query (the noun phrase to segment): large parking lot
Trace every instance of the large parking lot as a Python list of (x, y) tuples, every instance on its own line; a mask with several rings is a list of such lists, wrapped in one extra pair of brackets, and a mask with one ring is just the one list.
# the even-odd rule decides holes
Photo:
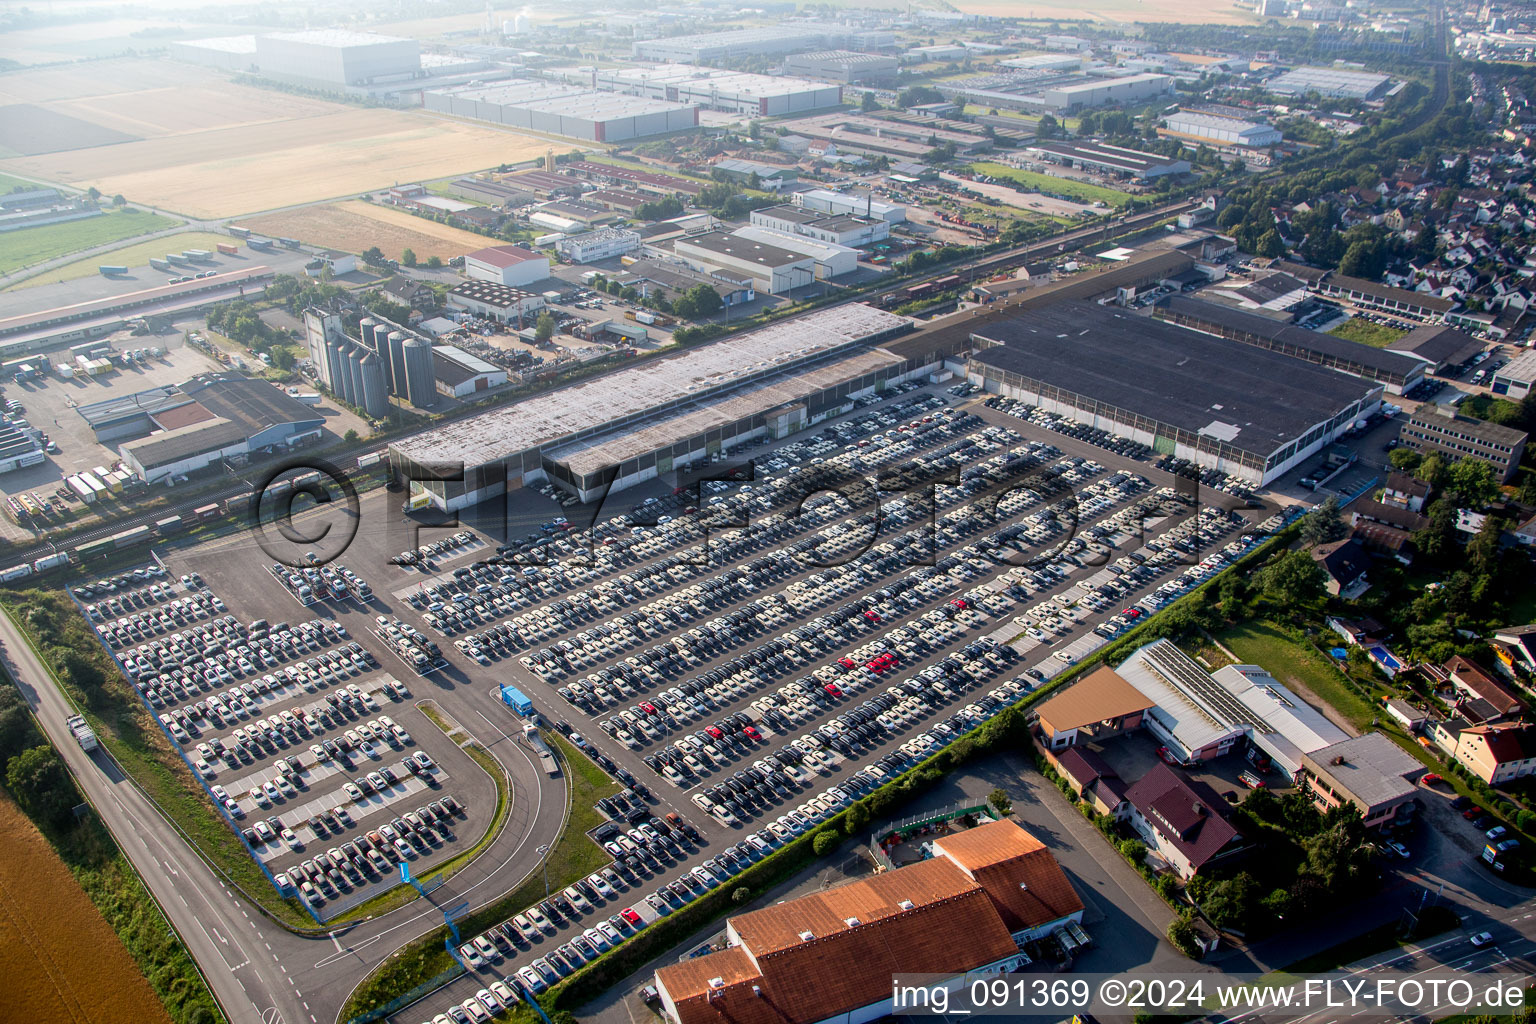
[[(298, 896), (321, 916), (333, 916), (396, 883), (399, 860), (430, 867), (461, 848), (460, 831), (474, 839), (483, 830), (495, 803), (494, 783), (410, 703), (410, 686), (382, 669), (376, 655), (317, 602), (306, 606), (297, 599), (270, 618), (238, 618), (196, 570), (180, 574), (157, 563), (74, 588), (75, 599), (236, 829), (282, 891)], [(326, 593), (332, 601), (361, 602), (356, 586)]]
[[(540, 716), (627, 788), (600, 806), (608, 821), (592, 835), (612, 856), (612, 865), (480, 936), (466, 936), (461, 956), (474, 973), (399, 1018), (476, 1018), (466, 1003), (497, 974), (536, 990), (732, 875), (1007, 706), (1225, 565), (1277, 520), (1233, 494), (1207, 490), (1204, 504), (1141, 453), (1010, 408), (991, 408), (956, 389), (912, 388), (859, 401), (811, 434), (738, 452), (753, 462), (710, 467), (717, 480), (651, 482), (588, 527), (589, 511), (518, 491), (515, 507), (416, 535), (398, 511), (398, 493), (366, 494), (356, 538), (338, 563), (300, 570), (279, 566), (246, 534), (166, 555), (172, 600), (195, 600), (215, 624), (231, 680), (201, 681), (214, 689), (277, 680), (217, 724), (171, 719), (249, 820), (272, 811), (293, 836), (256, 834), (253, 850), (275, 871), (314, 885), (330, 906), (348, 903), (336, 876), (367, 892), (350, 874), (411, 851), (427, 862), (478, 830), (455, 816), (417, 828), (407, 812), (452, 791), (474, 816), (488, 805), (465, 781), (482, 773), (395, 691), (394, 679), (455, 715), (517, 720), (496, 698), (498, 684), (516, 685)], [(308, 834), (313, 818), (343, 809), (340, 836)], [(304, 872), (321, 847), (338, 847), (341, 864)], [(175, 706), (209, 700), (184, 685)], [(405, 763), (426, 746), (430, 768)]]

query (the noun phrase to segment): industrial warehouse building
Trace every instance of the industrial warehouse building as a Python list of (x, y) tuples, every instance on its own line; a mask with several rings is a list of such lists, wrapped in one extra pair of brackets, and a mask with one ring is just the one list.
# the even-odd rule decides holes
[(900, 867), (732, 917), (725, 924), (725, 948), (658, 968), (654, 980), (665, 1020), (679, 1024), (860, 1024), (902, 1014), (891, 979), (910, 972), (932, 990), (956, 990), (982, 977), (1005, 977), (1032, 961), (1020, 947), (1066, 929), (1081, 934), (1083, 902), (1049, 848), (1014, 822), (1004, 819), (957, 832), (941, 832), (931, 840), (931, 856)]
[(170, 58), (183, 62), (228, 72), (249, 72), (255, 70), (257, 45), (255, 35), (248, 35), (172, 41), (169, 47)]
[(471, 280), (488, 282), (511, 287), (526, 287), (550, 277), (550, 266), (548, 257), (515, 245), (502, 245), (489, 247), (467, 254), (465, 258), (465, 273)]
[[(874, 346), (912, 330), (910, 320), (860, 304), (848, 303), (709, 344), (682, 356), (648, 362), (429, 430), (391, 444), (392, 463), (409, 481), (412, 505), (456, 512), (534, 481), (552, 479), (586, 501), (714, 456), (761, 435), (783, 436), (833, 415), (855, 397), (891, 382), (930, 371), (932, 365)], [(442, 481), (434, 467), (460, 477)]]
[(1067, 113), (1113, 104), (1136, 103), (1173, 93), (1174, 80), (1171, 76), (1148, 73), (1117, 78), (1090, 80), (1043, 90), (1044, 106), (1053, 111)]
[(593, 142), (614, 142), (650, 137), (693, 128), (697, 125), (697, 110), (685, 103), (616, 94), (555, 82), (514, 81), (493, 85), (423, 92), (423, 104), (426, 109), (479, 120)]
[(721, 230), (678, 239), (673, 245), (673, 252), (696, 270), (744, 274), (754, 279), (758, 293), (781, 294), (816, 281), (815, 262), (811, 256), (776, 245), (737, 237)]
[(1520, 401), (1536, 389), (1536, 351), (1526, 351), (1514, 357), (1507, 363), (1495, 371), (1490, 382), (1490, 390), (1496, 395), (1504, 396), (1513, 401)]
[(1270, 80), (1265, 86), (1268, 91), (1279, 95), (1298, 96), (1314, 92), (1325, 98), (1365, 100), (1378, 98), (1384, 93), (1391, 80), (1389, 76), (1374, 72), (1315, 67), (1300, 67), (1284, 73)]
[(770, 28), (748, 28), (731, 31), (642, 40), (632, 43), (632, 56), (637, 59), (673, 63), (708, 63), (718, 60), (748, 56), (776, 56), (798, 51), (825, 47), (829, 41), (825, 32), (818, 29), (781, 26)]
[(283, 81), (327, 87), (374, 84), (411, 79), (421, 75), (420, 47), (417, 40), (338, 29), (322, 29), (257, 36), (255, 42), (255, 61), (263, 76)]
[(822, 213), (805, 207), (785, 204), (752, 211), (749, 215), (750, 224), (786, 234), (793, 234), (845, 246), (859, 247), (882, 241), (889, 237), (889, 223), (881, 219), (845, 214), (839, 215)]
[(1383, 387), (1283, 355), (1091, 302), (1067, 300), (1002, 314), (971, 329), (975, 347), (968, 364), (969, 377), (989, 391), (1014, 397), (1060, 415), (1138, 440), (1161, 454), (1173, 454), (1242, 479), (1252, 486), (1263, 486), (1334, 441), (1347, 427), (1379, 407)]
[(731, 233), (734, 237), (757, 243), (762, 243), (811, 257), (814, 261), (815, 277), (820, 281), (856, 271), (860, 253), (857, 249), (796, 234), (785, 233), (759, 226), (746, 226)]
[(83, 406), (77, 410), (102, 443), (122, 442), (118, 450), (129, 470), (147, 483), (167, 482), (229, 459), (242, 460), (255, 452), (291, 447), (319, 437), (325, 420), (318, 409), (297, 400), (272, 383), (231, 373), (200, 376), (178, 386), (160, 387)]
[(882, 83), (895, 80), (899, 67), (899, 61), (896, 57), (843, 50), (834, 50), (794, 54), (786, 57), (783, 67), (785, 74), (802, 75), (848, 84), (863, 83)]
[(1180, 111), (1166, 117), (1158, 131), (1159, 135), (1197, 144), (1203, 143), (1220, 147), (1262, 148), (1279, 144), (1283, 137), (1281, 132), (1272, 126), (1200, 112)]
[(810, 189), (790, 195), (791, 204), (824, 214), (852, 215), (883, 220), (890, 224), (900, 223), (906, 221), (906, 211), (904, 206), (874, 199), (870, 193), (858, 194), (841, 193), (825, 189)]
[(1173, 295), (1159, 304), (1153, 315), (1185, 327), (1274, 351), (1382, 384), (1388, 392), (1400, 395), (1423, 382), (1425, 369), (1424, 363), (1406, 355), (1298, 327), (1255, 313), (1250, 313), (1180, 295)]
[(679, 64), (650, 68), (625, 67), (602, 69), (573, 69), (565, 74), (568, 79), (594, 89), (606, 90), (634, 97), (689, 104), (706, 109), (756, 116), (769, 116), (808, 111), (841, 104), (843, 95), (839, 85), (791, 77), (772, 76)]
[(556, 251), (563, 258), (577, 264), (584, 264), (625, 255), (638, 249), (641, 244), (641, 235), (637, 231), (615, 228), (605, 228), (600, 230), (588, 232), (561, 239), (556, 242)]
[(470, 397), (477, 393), (506, 385), (508, 381), (508, 372), (453, 346), (437, 345), (432, 348), (434, 373), (437, 390), (441, 393), (456, 398)]
[(542, 295), (522, 289), (487, 281), (472, 280), (458, 285), (447, 293), (446, 303), (451, 308), (503, 323), (519, 324), (536, 316), (546, 305)]
[(1024, 148), (1024, 155), (1032, 159), (1101, 174), (1106, 174), (1137, 181), (1148, 181), (1164, 176), (1190, 173), (1191, 162), (1092, 140), (1034, 143)]

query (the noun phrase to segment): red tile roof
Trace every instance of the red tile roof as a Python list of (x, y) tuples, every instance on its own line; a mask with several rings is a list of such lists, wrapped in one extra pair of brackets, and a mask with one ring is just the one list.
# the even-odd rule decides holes
[(655, 979), (676, 1008), (680, 1024), (798, 1024), (818, 1021), (886, 999), (894, 972), (954, 975), (1011, 956), (1018, 950), (1010, 932), (1055, 921), (1083, 909), (1080, 899), (1048, 850), (1015, 823), (1001, 821), (937, 841), (935, 858), (732, 918), (729, 927), (739, 946), (658, 969)]
[(1445, 664), (1445, 669), (1455, 680), (1478, 696), (1490, 702), (1500, 713), (1508, 715), (1518, 713), (1524, 706), (1518, 696), (1475, 664), (1460, 655), (1456, 655)]
[(1536, 727), (1526, 724), (1505, 723), (1475, 726), (1465, 732), (1482, 735), (1486, 742), (1488, 750), (1495, 764), (1504, 764), (1536, 757)]

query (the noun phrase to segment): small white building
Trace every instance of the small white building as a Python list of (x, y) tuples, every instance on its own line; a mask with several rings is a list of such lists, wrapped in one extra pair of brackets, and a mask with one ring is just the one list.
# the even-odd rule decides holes
[(506, 385), (508, 381), (508, 372), (451, 345), (435, 345), (432, 350), (436, 387), (438, 392), (456, 398), (467, 397), (479, 392)]
[(843, 246), (865, 246), (888, 238), (890, 226), (886, 220), (847, 214), (840, 215), (824, 214), (799, 206), (784, 204), (750, 212), (749, 216), (751, 225), (787, 234), (798, 235)]
[(525, 287), (550, 277), (550, 265), (548, 257), (515, 245), (499, 245), (475, 251), (465, 256), (465, 274), (473, 280), (488, 282), (514, 288)]
[(852, 215), (883, 220), (890, 224), (902, 223), (906, 220), (905, 208), (901, 205), (877, 200), (866, 194), (847, 194), (825, 189), (811, 189), (791, 195), (790, 201), (796, 205), (825, 214)]
[(757, 291), (779, 295), (817, 280), (815, 261), (811, 256), (774, 245), (716, 231), (679, 239), (674, 244), (674, 253), (695, 270), (741, 274), (751, 277), (758, 283)]

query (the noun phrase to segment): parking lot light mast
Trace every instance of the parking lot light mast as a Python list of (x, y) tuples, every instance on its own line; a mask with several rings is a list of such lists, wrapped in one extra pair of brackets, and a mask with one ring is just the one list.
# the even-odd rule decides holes
[(550, 845), (540, 845), (536, 850), (540, 858), (541, 865), (546, 892), (546, 898), (550, 893), (547, 865), (547, 855), (550, 849)]

